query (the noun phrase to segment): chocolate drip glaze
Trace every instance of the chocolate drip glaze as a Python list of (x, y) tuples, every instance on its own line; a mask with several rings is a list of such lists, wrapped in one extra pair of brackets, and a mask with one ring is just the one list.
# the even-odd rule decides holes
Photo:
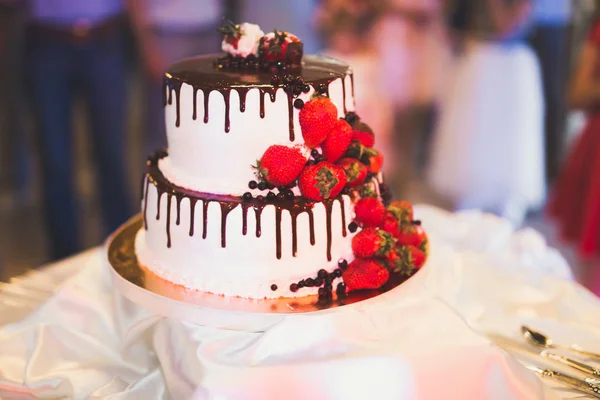
[(342, 89), (343, 107), (343, 111), (344, 115), (347, 114), (346, 99), (346, 89), (345, 82), (345, 78), (344, 76), (341, 80), (342, 85)]
[(297, 220), (298, 214), (296, 213), (291, 213), (292, 229), (292, 255), (295, 257), (297, 253)]
[[(147, 209), (148, 197), (148, 191), (150, 182), (149, 178), (145, 175), (144, 174), (145, 187), (143, 191), (144, 200), (144, 204), (143, 209), (145, 210)], [(144, 213), (144, 226), (146, 230), (148, 229), (147, 218), (145, 211)]]
[(197, 119), (197, 95), (198, 89), (199, 88), (195, 87), (193, 89), (193, 110), (192, 119), (195, 120)]
[[(189, 236), (194, 236), (195, 207), (198, 200), (202, 200), (202, 238), (206, 239), (208, 233), (207, 229), (208, 221), (208, 207), (211, 202), (219, 203), (221, 210), (221, 246), (226, 248), (227, 229), (226, 231), (227, 218), (231, 211), (241, 205), (242, 211), (242, 234), (247, 235), (247, 214), (250, 207), (254, 208), (256, 221), (256, 238), (261, 237), (262, 213), (266, 205), (275, 207), (276, 258), (282, 259), (282, 215), (284, 210), (290, 213), (291, 220), (292, 242), (292, 255), (296, 256), (298, 251), (297, 222), (298, 216), (303, 213), (307, 213), (309, 220), (309, 238), (311, 246), (315, 244), (315, 229), (313, 207), (319, 203), (308, 202), (300, 198), (272, 203), (254, 199), (246, 202), (241, 197), (203, 193), (179, 187), (171, 183), (165, 178), (157, 167), (158, 159), (153, 159), (148, 165), (148, 171), (145, 176), (145, 188), (143, 213), (145, 222), (147, 217), (147, 200), (149, 184), (152, 183), (157, 189), (157, 212), (156, 219), (160, 220), (160, 204), (163, 193), (167, 196), (166, 225), (167, 247), (171, 248), (171, 220), (172, 198), (176, 198), (176, 225), (180, 224), (181, 213), (180, 209), (183, 198), (188, 198), (190, 202), (190, 213)], [(327, 251), (327, 258), (331, 262), (332, 232), (332, 211), (334, 202), (339, 201), (341, 210), (342, 232), (346, 237), (344, 198), (340, 196), (336, 198), (323, 201), (326, 213)]]
[(245, 112), (246, 106), (246, 99), (249, 88), (238, 88), (237, 90), (239, 97), (240, 112)]
[(160, 208), (161, 198), (163, 193), (164, 192), (159, 190), (157, 194), (157, 207), (156, 220), (159, 220), (160, 218)]
[(276, 255), (277, 259), (281, 259), (281, 228), (282, 210), (280, 207), (276, 207)]
[[(251, 88), (258, 88), (260, 92), (260, 116), (264, 119), (264, 93), (269, 93), (274, 103), (276, 91), (283, 88), (271, 85), (272, 73), (259, 70), (231, 71), (219, 70), (214, 67), (214, 61), (222, 55), (208, 55), (185, 60), (173, 65), (166, 75), (165, 84), (169, 88), (168, 99), (165, 103), (172, 104), (172, 92), (175, 91), (177, 107), (176, 127), (180, 125), (179, 95), (182, 82), (192, 86), (194, 90), (194, 107), (192, 118), (196, 118), (196, 90), (202, 90), (204, 95), (204, 123), (209, 122), (208, 103), (209, 96), (212, 91), (218, 91), (223, 95), (225, 103), (225, 133), (230, 131), (229, 104), (230, 90), (237, 90), (240, 100), (240, 112), (245, 112), (246, 94)], [(336, 79), (343, 79), (351, 71), (348, 65), (334, 59), (321, 56), (315, 56), (305, 55), (301, 66), (289, 69), (288, 73), (294, 76), (301, 76), (304, 82), (316, 88), (320, 85), (325, 85), (327, 96), (329, 84)], [(288, 95), (289, 123), (289, 137), (292, 142), (295, 138), (293, 119), (293, 95), (290, 91)]]
[(168, 80), (167, 82), (169, 90), (168, 100), (168, 104), (172, 104), (172, 92), (175, 91), (176, 103), (176, 124), (175, 122), (176, 127), (180, 127), (180, 94), (182, 83), (181, 81), (172, 80)]
[(232, 209), (236, 208), (238, 204), (234, 203), (220, 202), (221, 210), (221, 247), (224, 248), (226, 247), (226, 228), (227, 216), (231, 211)]
[(341, 209), (342, 229), (342, 233), (343, 237), (346, 237), (347, 235), (346, 225), (345, 206), (345, 202), (343, 197), (339, 197), (340, 205)]
[(259, 89), (260, 103), (260, 117), (264, 119), (265, 113), (265, 96), (268, 92), (271, 102), (275, 102), (276, 98), (276, 92), (277, 88), (275, 87), (260, 87)]
[(327, 260), (330, 261), (332, 260), (331, 252), (332, 236), (331, 218), (332, 216), (332, 206), (333, 202), (331, 201), (326, 201), (324, 203), (326, 210), (326, 225), (327, 231), (326, 229), (327, 241)]
[(231, 89), (227, 88), (224, 88), (220, 90), (224, 98), (225, 104), (225, 131), (227, 134), (230, 130), (230, 105)]
[(309, 218), (309, 222), (310, 240), (310, 244), (314, 246), (315, 244), (314, 224), (314, 215), (311, 207), (307, 211)]
[(244, 235), (244, 237), (247, 233), (247, 221), (248, 209), (250, 206), (249, 204), (245, 203), (243, 204), (242, 205), (242, 235)]
[(190, 204), (190, 224), (189, 235), (191, 238), (194, 234), (194, 230), (195, 212), (195, 206), (197, 202), (197, 198), (189, 198)]
[(206, 240), (207, 234), (207, 227), (208, 217), (207, 213), (208, 211), (208, 207), (210, 200), (206, 200), (202, 199), (203, 207), (203, 229), (202, 238)]
[(354, 77), (353, 72), (348, 75), (350, 75), (351, 83), (351, 92), (353, 99), (353, 106), (357, 105), (356, 104), (355, 98), (354, 85)]
[(204, 120), (203, 118), (204, 123), (208, 123), (209, 119), (209, 101), (210, 91), (203, 91), (203, 96), (204, 116)]
[(288, 113), (289, 139), (292, 143), (295, 139), (294, 126), (294, 122), (293, 117), (294, 109), (293, 105), (294, 99), (293, 93), (289, 90), (287, 94), (288, 104)]
[(256, 221), (256, 233), (255, 233), (257, 238), (261, 237), (262, 232), (261, 229), (261, 216), (264, 206), (265, 205), (256, 205), (254, 206)]
[(166, 223), (167, 243), (167, 247), (170, 248), (171, 246), (171, 235), (170, 231), (171, 221), (171, 204), (173, 195), (168, 193), (167, 198), (167, 210)]
[(181, 202), (183, 198), (183, 197), (181, 194), (177, 193), (176, 195), (175, 193), (176, 199), (176, 225), (180, 225), (180, 212)]

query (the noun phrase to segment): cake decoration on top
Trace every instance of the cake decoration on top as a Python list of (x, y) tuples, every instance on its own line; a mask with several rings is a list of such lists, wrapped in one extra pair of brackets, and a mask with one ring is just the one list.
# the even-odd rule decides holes
[(248, 23), (236, 24), (229, 20), (224, 20), (223, 25), (217, 30), (224, 35), (221, 48), (227, 55), (215, 61), (215, 68), (227, 70), (248, 69), (257, 69), (265, 71), (271, 70), (275, 71), (286, 72), (288, 67), (295, 68), (301, 65), (303, 54), (303, 43), (296, 35), (275, 29), (271, 32), (265, 34), (258, 25)]
[(249, 23), (235, 24), (230, 20), (225, 20), (222, 26), (218, 29), (224, 36), (221, 47), (223, 52), (227, 53), (234, 57), (241, 57), (245, 58), (251, 55), (258, 56), (258, 47), (260, 39), (265, 35), (258, 25)]
[(300, 65), (303, 53), (303, 44), (297, 36), (287, 32), (274, 29), (274, 31), (266, 34), (260, 39), (259, 50), (259, 58), (269, 62), (273, 62), (282, 61), (289, 65), (296, 66)]

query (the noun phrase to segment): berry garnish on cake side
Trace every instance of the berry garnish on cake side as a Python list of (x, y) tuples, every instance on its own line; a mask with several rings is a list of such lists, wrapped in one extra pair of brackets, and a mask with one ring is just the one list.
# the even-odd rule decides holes
[[(223, 36), (222, 48), (226, 56), (216, 61), (215, 68), (222, 70), (256, 70), (258, 74), (270, 74), (269, 82), (276, 89), (282, 89), (288, 96), (290, 144), (273, 143), (260, 154), (256, 154), (255, 176), (249, 176), (248, 191), (243, 196), (243, 201), (272, 203), (277, 206), (310, 210), (318, 203), (325, 203), (329, 214), (334, 200), (351, 201), (354, 207), (349, 225), (343, 227), (343, 235), (352, 234), (353, 259), (341, 260), (336, 269), (328, 271), (315, 266), (315, 274), (289, 284), (289, 289), (293, 294), (306, 288), (317, 288), (320, 298), (330, 299), (334, 291), (339, 296), (360, 289), (379, 289), (387, 283), (391, 275), (398, 274), (407, 277), (422, 267), (427, 257), (428, 239), (418, 220), (414, 221), (412, 205), (404, 201), (391, 201), (391, 192), (382, 182), (383, 154), (375, 148), (376, 136), (371, 127), (353, 111), (346, 112), (346, 101), (342, 102), (344, 115), (339, 119), (339, 109), (329, 97), (329, 83), (304, 81), (302, 71), (303, 44), (294, 34), (276, 29), (265, 34), (258, 26), (246, 23), (238, 25), (227, 20), (220, 29)], [(301, 142), (294, 135), (294, 117), (301, 130)], [(333, 255), (327, 254), (329, 262)]]
[[(291, 146), (274, 145), (268, 148), (258, 163), (258, 184), (297, 185), (300, 193), (297, 201), (314, 202), (325, 202), (340, 196), (348, 195), (354, 203), (354, 217), (347, 230), (355, 234), (352, 240), (352, 249), (355, 259), (349, 263), (345, 259), (335, 271), (320, 270), (317, 276), (290, 283), (290, 291), (295, 293), (305, 288), (318, 287), (320, 300), (332, 299), (335, 279), (339, 279), (335, 291), (338, 297), (356, 290), (380, 288), (387, 283), (391, 274), (409, 277), (422, 267), (427, 257), (427, 238), (419, 222), (413, 220), (413, 206), (405, 201), (384, 202), (383, 197), (389, 198), (389, 191), (381, 181), (380, 175), (384, 160), (380, 152), (374, 148), (375, 136), (371, 128), (353, 112), (338, 120), (338, 109), (323, 92), (315, 90), (315, 94), (307, 101), (299, 104), (298, 121), (302, 131), (303, 144)], [(283, 80), (285, 85), (294, 82), (288, 78)]]

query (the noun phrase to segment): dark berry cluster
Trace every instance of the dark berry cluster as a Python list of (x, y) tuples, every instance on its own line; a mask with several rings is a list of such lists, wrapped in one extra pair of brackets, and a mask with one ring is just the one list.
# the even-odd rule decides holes
[[(342, 276), (343, 269), (347, 268), (348, 262), (342, 258), (338, 262), (338, 268), (329, 273), (324, 269), (320, 269), (314, 278), (310, 277), (291, 284), (289, 289), (293, 292), (296, 292), (300, 289), (306, 287), (318, 287), (319, 301), (329, 301), (332, 299), (333, 285), (334, 280)], [(339, 286), (338, 284), (338, 295), (340, 295)], [(344, 293), (345, 295), (345, 288)]]
[[(271, 83), (276, 86), (281, 85), (286, 93), (291, 94), (294, 98), (298, 97), (301, 93), (308, 93), (310, 90), (310, 85), (304, 83), (304, 79), (300, 76), (294, 76), (290, 74), (286, 74), (282, 76), (278, 73), (274, 73), (271, 79)], [(295, 107), (300, 109), (304, 106), (304, 102), (298, 98), (294, 103)]]
[(307, 161), (306, 165), (308, 166), (316, 164), (323, 161), (326, 161), (326, 157), (319, 152), (318, 150), (314, 149), (311, 152), (311, 156), (309, 160)]
[(246, 57), (235, 57), (229, 54), (214, 61), (214, 65), (216, 69), (231, 70), (258, 70), (263, 68), (268, 69), (269, 67), (268, 63), (262, 62), (259, 58), (252, 54), (251, 54)]
[(360, 121), (360, 117), (354, 112), (347, 112), (344, 118), (351, 126)]
[(381, 183), (379, 186), (380, 194), (383, 202), (387, 207), (391, 201), (393, 196), (389, 187), (387, 184)]
[(286, 74), (294, 67), (282, 60), (274, 61), (270, 61), (252, 54), (251, 54), (246, 57), (235, 57), (230, 54), (224, 56), (217, 59), (213, 62), (214, 67), (221, 70), (251, 70), (263, 72), (269, 72), (273, 74)]
[(348, 229), (351, 233), (355, 233), (358, 229), (359, 227), (357, 223), (353, 222), (352, 222), (348, 225)]
[[(281, 186), (277, 187), (265, 181), (257, 181), (253, 180), (249, 182), (248, 187), (253, 190), (257, 189), (261, 191), (268, 191), (266, 194), (266, 199), (268, 202), (272, 202), (288, 200), (294, 200), (295, 196), (292, 190), (297, 184), (297, 182), (294, 182), (286, 186)], [(247, 192), (243, 194), (243, 199), (248, 202), (254, 198), (251, 192)], [(261, 201), (265, 200), (265, 196), (261, 195), (257, 195), (254, 199)], [(278, 193), (275, 193), (275, 188)]]

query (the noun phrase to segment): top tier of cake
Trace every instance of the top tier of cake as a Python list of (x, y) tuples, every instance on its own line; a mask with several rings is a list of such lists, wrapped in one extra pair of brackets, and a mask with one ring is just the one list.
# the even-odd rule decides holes
[(354, 110), (353, 78), (351, 69), (347, 64), (328, 57), (309, 55), (304, 56), (301, 66), (275, 73), (258, 69), (229, 70), (218, 68), (220, 55), (207, 55), (181, 61), (170, 68), (165, 78), (165, 111), (169, 156), (160, 161), (160, 169), (168, 180), (182, 187), (213, 193), (240, 195), (246, 192), (252, 166), (256, 164), (256, 159), (272, 144), (303, 144), (298, 118), (300, 102), (307, 102), (315, 92), (327, 94), (337, 108), (340, 118)]

